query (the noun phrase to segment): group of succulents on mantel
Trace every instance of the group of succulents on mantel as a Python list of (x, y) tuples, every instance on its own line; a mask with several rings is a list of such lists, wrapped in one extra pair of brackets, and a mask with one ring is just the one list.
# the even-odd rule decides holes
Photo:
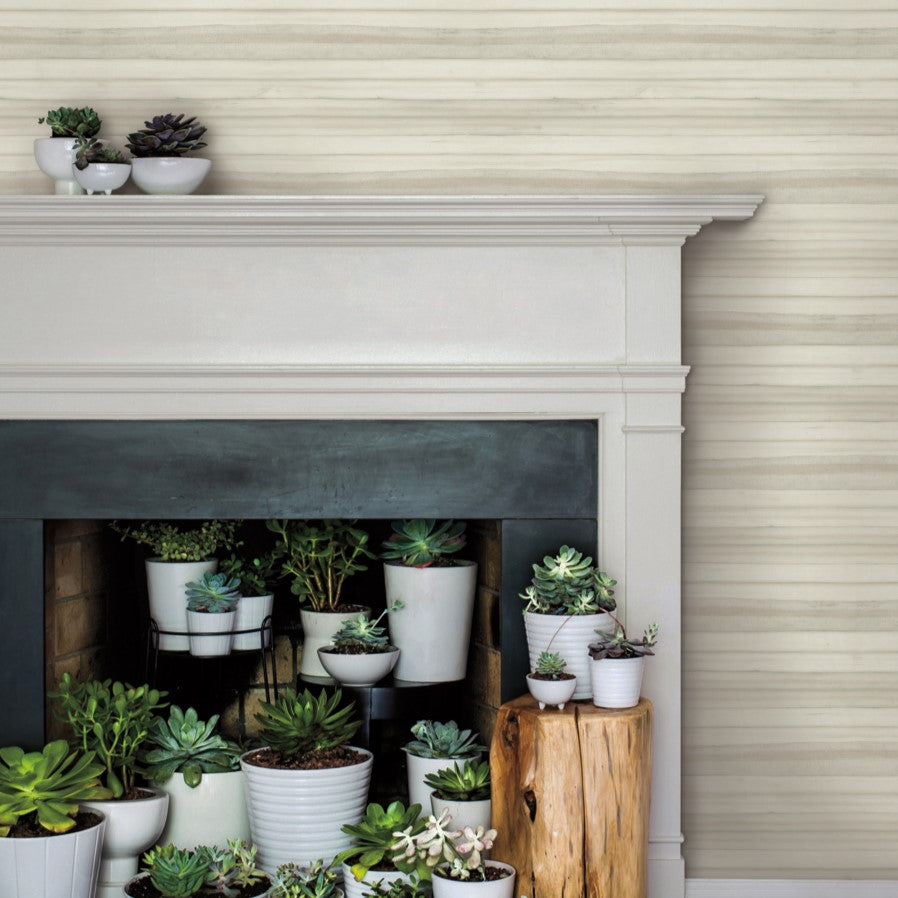
[(72, 195), (101, 193), (107, 195), (124, 186), (130, 177), (143, 192), (151, 194), (190, 194), (199, 187), (211, 169), (211, 160), (191, 155), (208, 145), (201, 140), (207, 129), (193, 117), (170, 113), (159, 114), (144, 122), (144, 127), (128, 134), (126, 146), (134, 158), (129, 158), (105, 139), (98, 137), (102, 123), (96, 111), (89, 106), (84, 108), (61, 107), (49, 111), (37, 121), (50, 127), (51, 137), (37, 138), (34, 143), (35, 157), (40, 170), (54, 181), (54, 192), (59, 195)]

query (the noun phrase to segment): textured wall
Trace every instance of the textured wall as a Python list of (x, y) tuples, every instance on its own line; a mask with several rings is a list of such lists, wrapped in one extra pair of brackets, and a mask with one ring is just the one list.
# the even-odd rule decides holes
[(314, 5), (296, 0), (267, 0), (256, 9), (244, 0), (101, 0), (0, 0), (0, 193), (41, 193), (49, 187), (29, 155), (37, 119), (50, 105), (91, 103), (103, 114), (105, 135), (119, 139), (147, 116), (167, 110), (198, 114), (209, 126), (210, 155), (215, 161), (210, 193), (761, 192), (769, 199), (747, 225), (714, 225), (688, 244), (685, 265), (685, 360), (694, 366), (685, 403), (686, 852), (689, 876), (898, 877), (894, 851), (898, 829), (896, 591), (898, 384), (898, 181), (894, 172), (898, 109), (898, 13), (892, 0), (792, 0), (787, 10), (778, 0), (640, 0), (490, 3), (486, 0), (342, 0)]

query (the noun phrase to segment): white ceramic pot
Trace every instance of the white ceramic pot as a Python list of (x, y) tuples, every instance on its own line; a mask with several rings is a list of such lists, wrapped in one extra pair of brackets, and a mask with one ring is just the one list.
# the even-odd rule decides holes
[[(266, 617), (272, 614), (274, 597), (273, 593), (260, 596), (244, 596), (240, 598), (237, 608), (237, 615), (234, 626), (234, 631), (247, 630), (254, 630), (258, 631)], [(257, 632), (242, 633), (234, 636), (232, 649), (236, 651), (261, 650), (263, 635), (266, 649), (270, 644), (271, 632), (267, 631), (263, 634)]]
[(188, 623), (190, 654), (194, 656), (209, 657), (225, 656), (230, 654), (237, 611), (214, 613), (187, 610), (186, 614)]
[(533, 698), (538, 702), (540, 709), (544, 709), (547, 706), (557, 707), (562, 710), (567, 702), (571, 699), (575, 691), (577, 684), (576, 678), (553, 680), (546, 680), (532, 677), (529, 673), (526, 677), (528, 689)]
[(425, 815), (430, 805), (430, 798), (434, 790), (425, 783), (425, 775), (436, 773), (445, 768), (451, 768), (455, 762), (461, 767), (468, 760), (479, 760), (481, 754), (477, 753), (459, 758), (425, 758), (411, 753), (403, 747), (406, 756), (409, 799), (409, 804), (420, 804)]
[(316, 770), (281, 770), (255, 766), (247, 761), (256, 752), (248, 752), (241, 757), (241, 768), (244, 775), (252, 841), (258, 846), (258, 865), (268, 872), (275, 872), (278, 865), (289, 862), (307, 864), (322, 857), (328, 864), (337, 854), (352, 845), (352, 837), (340, 831), (343, 824), (356, 824), (364, 817), (372, 768), (372, 753), (366, 750), (356, 748), (365, 758), (364, 762), (346, 767)]
[(300, 617), (303, 630), (303, 648), (300, 666), (300, 676), (319, 679), (322, 683), (334, 683), (333, 679), (322, 665), (317, 650), (331, 645), (331, 640), (345, 621), (355, 619), (362, 613), (367, 617), (370, 613), (370, 608), (365, 607), (362, 611), (348, 612), (336, 612), (314, 611), (304, 608), (300, 608)]
[(404, 605), (399, 611), (388, 610), (390, 641), (402, 650), (393, 675), (398, 679), (413, 682), (451, 682), (465, 678), (476, 588), (477, 568), (476, 562), (462, 561), (455, 566), (418, 568), (385, 561), (384, 570), (387, 609), (392, 609), (394, 602), (399, 601)]
[[(125, 898), (132, 898), (136, 894), (133, 888), (141, 881), (149, 878), (150, 874), (146, 871), (133, 877), (125, 884), (121, 894)], [(253, 898), (268, 898), (273, 890), (273, 885), (268, 885), (270, 886), (263, 891)], [(335, 898), (341, 898), (342, 893), (338, 888)], [(191, 848), (196, 846), (190, 846)]]
[(341, 684), (352, 687), (361, 687), (372, 686), (389, 674), (396, 664), (401, 651), (396, 648), (386, 652), (363, 654), (345, 654), (332, 652), (329, 648), (319, 648), (318, 653), (320, 661), (327, 673)]
[(139, 856), (147, 849), (157, 843), (165, 824), (170, 795), (151, 787), (152, 797), (138, 800), (108, 800), (84, 802), (83, 806), (95, 809), (105, 814), (107, 819), (96, 898), (120, 898), (125, 883), (137, 873)]
[(168, 815), (160, 840), (161, 845), (171, 843), (180, 848), (191, 849), (200, 844), (225, 846), (227, 839), (250, 840), (250, 831), (242, 772), (238, 770), (232, 772), (204, 773), (201, 781), (194, 789), (186, 784), (182, 773), (175, 773), (167, 782), (153, 785), (170, 796)]
[(481, 825), (486, 829), (490, 829), (491, 821), (491, 799), (460, 801), (443, 799), (431, 793), (430, 800), (433, 815), (438, 816), (446, 809), (451, 816), (450, 829), (463, 829), (469, 826), (474, 827)]
[(132, 159), (132, 179), (140, 189), (149, 194), (159, 194), (180, 195), (193, 193), (201, 184), (211, 169), (211, 160), (197, 157), (136, 157)]
[(343, 888), (346, 898), (363, 898), (369, 892), (371, 887), (378, 882), (389, 884), (395, 881), (409, 881), (411, 875), (397, 871), (381, 871), (369, 870), (361, 880), (357, 881), (348, 864), (342, 863)]
[[(186, 583), (202, 579), (204, 573), (216, 573), (218, 569), (218, 559), (212, 559), (196, 562), (167, 562), (157, 558), (150, 558), (145, 563), (150, 616), (161, 630), (187, 633), (186, 596)], [(189, 639), (187, 635), (174, 636), (160, 635), (159, 648), (164, 651), (189, 651)]]
[(590, 660), (593, 696), (593, 705), (604, 708), (629, 708), (638, 704), (643, 676), (645, 656), (633, 658)]
[(73, 176), (72, 165), (74, 161), (76, 138), (62, 137), (47, 137), (34, 140), (34, 155), (39, 168), (46, 175), (54, 180), (55, 195), (80, 195), (84, 193), (83, 189)]
[(99, 824), (86, 830), (31, 838), (0, 838), (0, 893), (5, 898), (93, 898), (100, 869), (101, 851), (107, 821), (100, 811), (101, 820)]
[(131, 170), (130, 164), (124, 163), (112, 163), (94, 162), (88, 164), (86, 168), (80, 170), (73, 163), (72, 173), (77, 183), (91, 195), (95, 192), (101, 192), (108, 195), (114, 190), (123, 186), (130, 176)]
[(434, 874), (432, 880), (434, 898), (513, 898), (516, 875), (515, 869), (511, 865), (496, 861), (489, 860), (485, 862), (487, 866), (498, 867), (509, 870), (511, 874), (497, 881), (477, 882), (450, 879)]
[(577, 680), (572, 699), (589, 699), (592, 694), (589, 663), (588, 645), (596, 640), (595, 629), (613, 631), (614, 621), (607, 613), (580, 615), (556, 615), (525, 612), (524, 619), (531, 671), (536, 669), (538, 656), (545, 650), (558, 653), (566, 662), (566, 671), (575, 675)]

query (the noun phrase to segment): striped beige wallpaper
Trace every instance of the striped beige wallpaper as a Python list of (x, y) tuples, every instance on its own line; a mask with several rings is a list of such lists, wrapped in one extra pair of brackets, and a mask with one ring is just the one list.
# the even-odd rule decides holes
[(215, 164), (209, 193), (753, 192), (769, 197), (753, 221), (738, 225), (715, 224), (688, 244), (685, 260), (685, 359), (693, 366), (686, 403), (685, 472), (685, 847), (689, 877), (898, 878), (898, 595), (898, 349), (898, 9), (893, 0), (609, 0), (518, 0), (498, 6), (486, 0), (263, 0), (0, 0), (0, 193), (42, 193), (49, 187), (30, 156), (38, 116), (56, 104), (93, 104), (114, 141), (158, 111), (185, 111), (203, 118)]

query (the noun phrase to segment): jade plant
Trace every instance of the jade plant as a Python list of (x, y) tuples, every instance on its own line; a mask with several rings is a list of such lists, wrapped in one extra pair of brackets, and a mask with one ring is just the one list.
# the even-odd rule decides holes
[(341, 706), (342, 694), (339, 689), (329, 696), (324, 688), (317, 698), (307, 689), (300, 694), (289, 688), (281, 693), (275, 703), (261, 702), (262, 712), (255, 715), (261, 726), (260, 739), (272, 749), (285, 755), (295, 756), (332, 749), (347, 743), (358, 730), (359, 722), (352, 718), (354, 704)]
[(525, 611), (543, 614), (570, 615), (580, 615), (614, 611), (616, 607), (613, 588), (617, 582), (594, 566), (592, 558), (571, 547), (561, 546), (557, 554), (545, 556), (541, 564), (532, 564), (533, 577), (530, 585), (518, 596), (526, 602)]
[(392, 534), (383, 544), (382, 559), (390, 561), (395, 561), (405, 566), (414, 567), (427, 567), (433, 565), (451, 565), (455, 560), (449, 557), (464, 547), (466, 541), (464, 533), (466, 526), (464, 522), (449, 520), (438, 525), (434, 519), (416, 519), (391, 522)]
[(620, 621), (615, 618), (615, 629), (610, 633), (599, 629), (595, 631), (599, 641), (589, 644), (589, 654), (593, 660), (635, 658), (654, 654), (653, 648), (656, 644), (659, 628), (656, 623), (651, 624), (645, 631), (641, 640), (632, 640), (627, 637), (626, 632)]
[(338, 875), (327, 867), (323, 860), (319, 860), (305, 867), (292, 863), (280, 865), (277, 869), (273, 887), (270, 893), (270, 898), (336, 898), (343, 893), (338, 888)]
[(217, 573), (205, 572), (200, 580), (186, 583), (187, 609), (194, 612), (213, 613), (227, 613), (236, 610), (241, 594), (239, 590), (241, 580), (234, 578), (229, 578), (226, 573)]
[(39, 118), (37, 123), (42, 124), (46, 123), (50, 128), (52, 137), (74, 138), (92, 138), (100, 131), (101, 121), (96, 112), (90, 107), (77, 108), (67, 107), (59, 107), (47, 112), (46, 116)]
[(80, 170), (85, 170), (90, 163), (123, 164), (130, 164), (129, 160), (119, 151), (103, 143), (95, 138), (81, 137), (76, 141), (75, 166)]
[(178, 157), (208, 146), (200, 140), (207, 129), (192, 117), (185, 119), (183, 113), (177, 115), (169, 113), (155, 116), (150, 120), (144, 122), (145, 127), (128, 135), (127, 147), (135, 157)]
[(436, 797), (449, 801), (481, 801), (489, 799), (491, 795), (491, 780), (489, 762), (483, 761), (467, 760), (461, 767), (456, 761), (453, 765), (425, 775), (425, 783), (434, 790)]
[(265, 554), (248, 559), (232, 554), (229, 558), (221, 560), (219, 566), (222, 572), (240, 581), (241, 585), (241, 592), (246, 596), (260, 596), (270, 594), (273, 590), (273, 586), (278, 574), (278, 555), (274, 549)]
[(154, 556), (165, 562), (194, 562), (210, 559), (220, 549), (230, 550), (240, 545), (235, 536), (239, 521), (209, 520), (194, 526), (183, 526), (165, 521), (143, 521), (137, 524), (119, 524), (116, 520), (109, 526), (124, 539), (131, 538), (139, 544), (149, 546)]
[(427, 720), (420, 720), (410, 729), (415, 739), (407, 743), (404, 747), (409, 753), (423, 758), (443, 758), (450, 759), (463, 758), (486, 751), (486, 746), (476, 742), (479, 734), (469, 729), (460, 730), (455, 720), (444, 723)]
[(387, 652), (394, 648), (390, 643), (384, 627), (379, 625), (386, 612), (385, 611), (373, 621), (369, 620), (363, 613), (344, 622), (331, 640), (333, 647), (330, 651), (342, 654), (373, 654)]

